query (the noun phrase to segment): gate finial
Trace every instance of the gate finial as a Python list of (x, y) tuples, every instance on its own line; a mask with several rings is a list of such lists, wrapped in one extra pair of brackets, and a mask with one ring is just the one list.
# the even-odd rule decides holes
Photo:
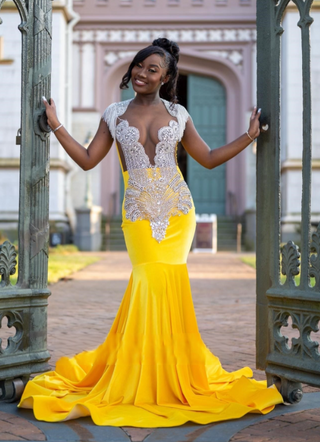
[(0, 287), (5, 287), (10, 286), (10, 275), (13, 275), (16, 271), (16, 267), (17, 263), (16, 258), (17, 254), (15, 248), (9, 241), (5, 241), (0, 247), (0, 272), (1, 278)]
[(299, 247), (292, 241), (290, 241), (282, 247), (282, 274), (286, 276), (286, 281), (284, 285), (291, 286), (295, 286), (294, 276), (298, 275), (300, 271), (299, 269), (300, 265), (300, 256)]

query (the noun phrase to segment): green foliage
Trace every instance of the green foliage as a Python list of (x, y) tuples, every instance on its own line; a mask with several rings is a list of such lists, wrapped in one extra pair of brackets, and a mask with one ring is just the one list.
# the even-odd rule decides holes
[(8, 240), (8, 238), (4, 235), (2, 231), (0, 231), (0, 245), (4, 243), (4, 242)]
[(241, 261), (246, 264), (254, 268), (256, 268), (256, 256), (244, 256), (246, 257), (241, 257)]
[[(75, 251), (71, 251), (72, 249), (68, 252), (63, 248), (66, 246), (61, 246), (63, 249), (62, 253), (56, 252), (52, 254), (50, 252), (48, 267), (48, 283), (52, 284), (60, 280), (69, 276), (73, 273), (78, 271), (86, 267), (91, 264), (100, 260), (99, 256), (94, 256)], [(11, 284), (15, 285), (17, 281), (18, 269), (15, 274), (10, 279)]]
[(66, 255), (77, 253), (79, 253), (79, 250), (77, 246), (73, 244), (67, 244), (65, 245), (57, 245), (56, 247), (50, 248), (49, 253), (51, 255), (55, 254)]
[(88, 256), (87, 254), (75, 253), (68, 253), (60, 254), (57, 253), (49, 256), (48, 279), (49, 284), (55, 283), (59, 280), (64, 278), (86, 267), (91, 264), (100, 260), (100, 258), (96, 256)]

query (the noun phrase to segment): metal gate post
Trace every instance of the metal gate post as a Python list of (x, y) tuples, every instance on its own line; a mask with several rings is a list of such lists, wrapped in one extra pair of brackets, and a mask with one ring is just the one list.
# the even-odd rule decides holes
[[(257, 2), (257, 22), (258, 38), (257, 42), (258, 62), (258, 104), (263, 110), (262, 120), (270, 125), (270, 130), (259, 137), (257, 160), (257, 341), (257, 367), (266, 370), (268, 383), (276, 383), (286, 401), (291, 403), (299, 401), (302, 397), (301, 382), (320, 387), (320, 354), (318, 350), (318, 343), (311, 340), (309, 333), (319, 331), (320, 311), (319, 299), (320, 289), (320, 225), (310, 241), (310, 212), (311, 190), (311, 88), (310, 65), (310, 26), (314, 20), (309, 16), (313, 0), (293, 0), (298, 9), (300, 17), (298, 24), (301, 30), (303, 94), (303, 126), (302, 203), (301, 266), (300, 283), (297, 287), (294, 277), (300, 273), (300, 254), (296, 245), (291, 240), (280, 249), (280, 219), (281, 215), (280, 180), (280, 152), (281, 148), (280, 135), (280, 49), (282, 32), (281, 21), (290, 0), (266, 0)], [(299, 330), (300, 336), (292, 339), (292, 347), (288, 347), (288, 338), (280, 333), (280, 329), (288, 324), (289, 316), (295, 329)], [(286, 279), (284, 285), (280, 281), (280, 253), (281, 255), (281, 270)], [(310, 287), (310, 276), (315, 277), (316, 281), (315, 287)], [(310, 259), (311, 251), (316, 253)]]
[[(49, 230), (48, 216), (49, 210), (49, 129), (40, 118), (44, 111), (41, 96), (50, 97), (52, 0), (14, 0), (22, 21), (19, 26), (22, 36), (21, 139), (20, 169), (19, 216), (19, 239), (18, 243), (19, 263), (18, 284), (13, 286), (10, 282), (10, 276), (16, 272), (15, 248), (7, 241), (0, 248), (0, 272), (2, 279), (0, 285), (0, 326), (3, 318), (8, 317), (8, 326), (16, 328), (15, 336), (9, 338), (7, 348), (2, 348), (0, 338), (0, 400), (14, 400), (18, 398), (31, 373), (44, 371), (49, 368), (47, 362), (50, 357), (47, 347), (47, 299), (51, 292), (47, 288), (48, 246)], [(4, 1), (0, 0), (0, 8)]]
[[(274, 2), (269, 1), (257, 1), (257, 94), (257, 103), (262, 110), (261, 121), (269, 126), (269, 130), (261, 134), (257, 142), (257, 224), (256, 261), (257, 277), (256, 328), (256, 363), (258, 369), (265, 369), (267, 356), (269, 349), (269, 337), (267, 333), (268, 327), (267, 290), (272, 286), (273, 262), (279, 265), (278, 260), (279, 253), (275, 250), (272, 238), (276, 237), (277, 242), (279, 237), (279, 209), (275, 200), (279, 187), (280, 177), (278, 148), (279, 150), (279, 118), (280, 112), (278, 95), (280, 94), (279, 75), (279, 64), (271, 68), (275, 46), (279, 44), (278, 53), (280, 45), (274, 37), (273, 26)], [(270, 171), (274, 171), (274, 179), (270, 179)]]

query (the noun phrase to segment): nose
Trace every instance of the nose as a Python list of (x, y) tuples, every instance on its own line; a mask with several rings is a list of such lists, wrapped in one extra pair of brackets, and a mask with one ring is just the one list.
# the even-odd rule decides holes
[(142, 78), (146, 78), (146, 68), (141, 68), (138, 72), (138, 77)]

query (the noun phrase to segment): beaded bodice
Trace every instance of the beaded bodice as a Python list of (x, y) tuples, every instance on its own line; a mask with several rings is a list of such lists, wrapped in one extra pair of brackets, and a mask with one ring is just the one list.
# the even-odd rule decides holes
[(155, 149), (154, 166), (151, 163), (148, 156), (145, 152), (145, 149), (139, 141), (140, 135), (139, 131), (136, 127), (130, 126), (127, 120), (121, 120), (116, 129), (116, 140), (120, 143), (125, 159), (127, 170), (139, 169), (151, 167), (176, 167), (175, 154), (176, 146), (178, 141), (179, 125), (175, 120), (171, 120), (168, 126), (165, 126), (159, 129), (158, 134), (158, 142)]
[[(158, 142), (155, 147), (154, 165), (152, 165), (143, 145), (139, 142), (140, 134), (138, 128), (129, 125), (128, 121), (120, 118), (125, 111), (130, 101), (126, 102), (118, 103), (112, 106), (119, 105), (111, 112), (108, 108), (103, 117), (108, 125), (111, 133), (121, 147), (129, 176), (128, 184), (125, 194), (124, 206), (126, 213), (126, 218), (134, 222), (138, 220), (149, 220), (153, 237), (160, 243), (165, 237), (170, 217), (188, 213), (192, 206), (192, 200), (190, 192), (177, 166), (176, 159), (177, 142), (181, 139), (189, 113), (181, 106), (169, 112), (172, 116), (176, 117), (177, 121), (172, 119), (167, 126), (161, 127), (158, 131)], [(182, 131), (181, 124), (184, 126)], [(116, 124), (119, 119), (120, 123)]]

